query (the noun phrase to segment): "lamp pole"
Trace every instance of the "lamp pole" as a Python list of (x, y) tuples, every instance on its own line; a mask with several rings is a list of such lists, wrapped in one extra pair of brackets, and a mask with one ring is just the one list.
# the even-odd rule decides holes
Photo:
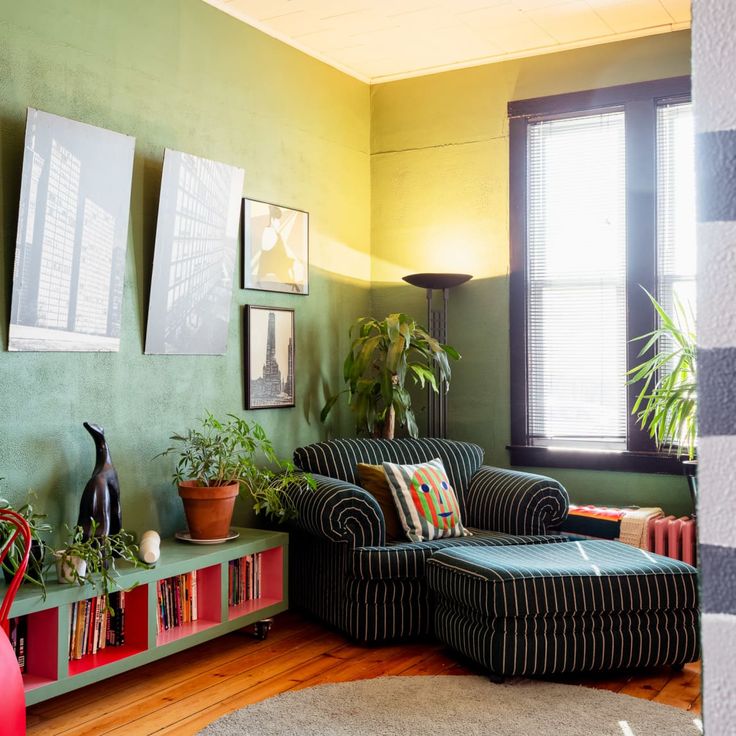
[[(468, 274), (444, 273), (420, 273), (404, 276), (403, 280), (412, 285), (426, 289), (427, 309), (427, 328), (431, 336), (443, 344), (447, 344), (447, 334), (449, 289), (466, 282), (473, 277)], [(429, 437), (447, 438), (447, 416), (448, 412), (447, 391), (448, 387), (446, 382), (434, 368), (439, 390), (436, 394), (428, 385), (427, 429)], [(434, 290), (442, 290), (442, 304), (440, 308), (434, 310), (433, 295)]]

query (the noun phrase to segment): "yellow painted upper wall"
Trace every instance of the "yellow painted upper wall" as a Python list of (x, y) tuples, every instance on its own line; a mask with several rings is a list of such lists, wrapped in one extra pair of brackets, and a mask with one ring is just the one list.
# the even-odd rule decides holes
[(690, 32), (684, 31), (414, 78), (371, 87), (372, 216), (372, 277), (375, 282), (397, 282), (403, 274), (419, 270), (468, 271), (482, 277), (505, 274), (508, 267), (508, 132), (507, 105), (508, 101), (690, 74)]

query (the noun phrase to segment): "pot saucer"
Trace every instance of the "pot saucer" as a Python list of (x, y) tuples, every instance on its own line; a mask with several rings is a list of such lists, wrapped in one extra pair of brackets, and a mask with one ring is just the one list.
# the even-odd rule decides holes
[(231, 528), (227, 537), (214, 539), (198, 539), (192, 538), (190, 532), (187, 530), (176, 532), (174, 536), (177, 540), (193, 544), (204, 545), (213, 545), (220, 544), (237, 539), (240, 535), (239, 531), (232, 528)]

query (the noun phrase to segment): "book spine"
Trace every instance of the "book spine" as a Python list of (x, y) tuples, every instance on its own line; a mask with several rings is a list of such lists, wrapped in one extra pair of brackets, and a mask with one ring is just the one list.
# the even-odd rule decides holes
[(198, 571), (194, 570), (192, 573), (192, 598), (193, 620), (194, 621), (198, 620)]

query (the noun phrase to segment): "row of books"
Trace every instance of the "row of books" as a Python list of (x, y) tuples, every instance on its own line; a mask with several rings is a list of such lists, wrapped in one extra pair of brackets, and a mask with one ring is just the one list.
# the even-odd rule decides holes
[(261, 581), (262, 553), (256, 553), (241, 558), (229, 561), (228, 571), (229, 575), (228, 584), (228, 599), (229, 605), (234, 606), (250, 600), (261, 598)]
[(189, 573), (168, 578), (157, 581), (157, 633), (197, 620), (198, 616), (197, 570)]
[(9, 621), (9, 639), (22, 673), (26, 673), (26, 653), (27, 631), (27, 618), (23, 615), (22, 617), (12, 618)]
[(69, 660), (78, 660), (88, 654), (95, 654), (108, 646), (122, 646), (125, 642), (125, 591), (111, 593), (108, 598), (108, 603), (106, 607), (104, 595), (72, 603), (69, 636)]

